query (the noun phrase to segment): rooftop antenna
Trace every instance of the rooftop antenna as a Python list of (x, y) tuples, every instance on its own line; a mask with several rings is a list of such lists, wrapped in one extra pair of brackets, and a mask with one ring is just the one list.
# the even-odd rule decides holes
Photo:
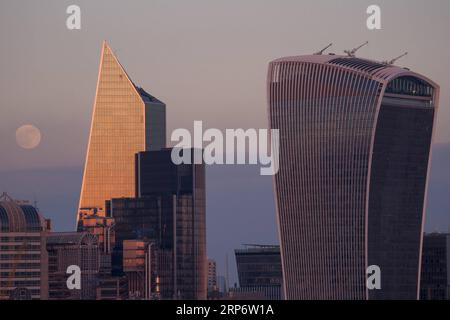
[(388, 65), (392, 65), (398, 60), (402, 58), (408, 54), (408, 52), (406, 52), (401, 55), (389, 61), (383, 61), (383, 64)]
[(330, 43), (330, 44), (326, 46), (326, 47), (319, 51), (313, 54), (316, 55), (322, 55), (324, 51), (331, 47), (333, 44), (334, 43)]
[(33, 205), (34, 203), (34, 207), (38, 213), (39, 211), (38, 206), (38, 202), (35, 194), (33, 194), (34, 200)]
[(369, 43), (367, 40), (366, 42), (357, 47), (352, 49), (353, 50), (344, 50), (344, 54), (345, 53), (350, 57), (355, 57), (355, 53), (361, 48)]
[(225, 283), (226, 287), (226, 291), (230, 290), (229, 289), (229, 276), (228, 261), (228, 254), (227, 252), (225, 257), (226, 261), (226, 281)]

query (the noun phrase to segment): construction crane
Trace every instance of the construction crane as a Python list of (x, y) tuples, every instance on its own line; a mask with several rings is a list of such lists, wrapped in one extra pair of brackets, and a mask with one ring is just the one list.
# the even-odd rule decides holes
[(397, 57), (393, 59), (388, 61), (388, 60), (382, 62), (383, 64), (388, 65), (392, 65), (398, 60), (402, 58), (407, 55), (408, 55), (408, 52), (406, 52)]
[(330, 44), (326, 46), (326, 47), (319, 51), (313, 54), (316, 55), (322, 55), (324, 51), (331, 47), (333, 44), (334, 43), (330, 43)]
[(366, 42), (357, 47), (352, 49), (353, 50), (344, 50), (344, 54), (345, 53), (350, 57), (355, 57), (355, 53), (361, 48), (365, 46), (369, 43), (367, 40)]

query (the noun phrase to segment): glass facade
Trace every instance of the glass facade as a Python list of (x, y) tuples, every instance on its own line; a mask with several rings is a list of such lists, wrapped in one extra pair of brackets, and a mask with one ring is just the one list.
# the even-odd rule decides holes
[(407, 105), (410, 100), (404, 98), (396, 100), (385, 95), (380, 109), (373, 148), (370, 185), (370, 192), (368, 218), (369, 231), (368, 236), (368, 265), (378, 265), (382, 271), (381, 285), (383, 290), (369, 290), (369, 299), (416, 299), (419, 287), (418, 276), (418, 269), (420, 262), (422, 225), (429, 153), (433, 126), (434, 108), (429, 107), (429, 102), (419, 106), (421, 100), (410, 99), (413, 107)]
[(274, 299), (278, 300), (281, 299), (282, 277), (282, 269), (280, 251), (279, 246), (249, 246), (248, 248), (235, 250), (235, 254), (240, 288), (245, 289), (249, 292), (253, 291), (262, 293), (265, 298), (273, 300)]
[[(408, 70), (363, 59), (330, 55), (313, 55), (277, 59), (269, 64), (268, 77), (269, 127), (280, 130), (280, 170), (274, 178), (286, 299), (406, 299), (417, 298), (424, 205), (432, 134), (439, 87), (422, 77)], [(370, 293), (366, 286), (366, 268), (372, 264), (379, 265), (382, 269), (383, 289)], [(400, 273), (406, 270), (404, 278)]]
[(171, 148), (158, 151), (140, 152), (136, 157), (137, 190), (141, 190), (137, 198), (112, 199), (108, 206), (111, 214), (115, 221), (116, 245), (114, 252), (114, 261), (116, 272), (123, 271), (123, 243), (127, 240), (141, 240), (154, 245), (156, 265), (151, 268), (156, 271), (153, 276), (153, 293), (156, 289), (156, 278), (159, 278), (158, 290), (162, 299), (206, 299), (207, 283), (206, 239), (205, 224), (205, 186), (204, 165), (174, 165), (171, 160)]
[(165, 105), (161, 102), (133, 84), (108, 45), (104, 43), (101, 60), (89, 139), (79, 205), (79, 213), (89, 214), (93, 212), (101, 216), (105, 215), (105, 201), (116, 197), (132, 197), (135, 193), (135, 180), (134, 157), (137, 152), (163, 147), (165, 143)]
[(423, 246), (421, 278), (421, 289), (420, 300), (450, 300), (450, 234), (446, 233), (432, 233), (424, 235)]

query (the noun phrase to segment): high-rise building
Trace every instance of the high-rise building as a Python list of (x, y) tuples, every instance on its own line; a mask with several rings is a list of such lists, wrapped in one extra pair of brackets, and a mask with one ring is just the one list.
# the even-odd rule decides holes
[(205, 224), (205, 180), (204, 165), (189, 164), (175, 165), (171, 159), (171, 148), (158, 151), (139, 152), (136, 156), (136, 171), (137, 197), (112, 199), (108, 205), (108, 213), (115, 219), (116, 246), (114, 252), (113, 264), (124, 271), (124, 241), (129, 240), (142, 240), (152, 244), (157, 256), (152, 260), (157, 264), (152, 269), (157, 273), (152, 276), (152, 293), (157, 290), (161, 299), (206, 299), (207, 285), (206, 243)]
[(14, 200), (5, 193), (0, 196), (0, 300), (36, 300), (48, 298), (48, 268), (46, 246), (46, 236), (50, 229), (50, 221), (43, 218), (34, 207), (28, 204), (28, 202)]
[[(48, 261), (49, 275), (48, 279), (49, 285), (49, 299), (54, 300), (95, 300), (97, 295), (97, 289), (100, 267), (100, 252), (97, 237), (87, 232), (62, 232), (60, 233), (52, 233), (48, 236), (47, 241)], [(69, 289), (67, 285), (67, 280), (70, 275), (67, 272), (69, 266), (76, 266), (80, 268), (81, 274), (81, 289)]]
[[(268, 73), (268, 99), (270, 128), (280, 130), (280, 170), (274, 179), (286, 299), (417, 299), (419, 295), (420, 263), (426, 192), (430, 160), (430, 151), (440, 88), (428, 78), (407, 69), (350, 56), (339, 56), (330, 54), (288, 57), (275, 60), (270, 63)], [(366, 270), (371, 265), (379, 266), (381, 273), (381, 289), (370, 290), (366, 286)]]
[(100, 216), (105, 216), (105, 201), (114, 198), (135, 196), (135, 174), (134, 157), (137, 152), (149, 150), (156, 150), (165, 147), (166, 138), (165, 117), (165, 104), (135, 85), (131, 80), (105, 41), (102, 50), (98, 79), (86, 158), (82, 183), (77, 220), (83, 215), (96, 214)]
[(281, 263), (280, 250), (279, 246), (267, 245), (247, 245), (246, 249), (236, 249), (235, 253), (240, 289), (234, 290), (234, 294), (252, 294), (259, 295), (262, 299), (279, 300), (282, 298), (282, 267)]
[(423, 300), (450, 300), (450, 234), (444, 233), (432, 233), (424, 235), (423, 243), (422, 258), (421, 281), (421, 289), (420, 298)]

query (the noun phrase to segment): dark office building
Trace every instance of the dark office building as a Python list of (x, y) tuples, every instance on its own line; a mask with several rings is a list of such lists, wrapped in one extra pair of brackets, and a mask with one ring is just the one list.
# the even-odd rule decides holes
[(129, 293), (127, 277), (124, 276), (118, 277), (103, 275), (101, 275), (98, 280), (98, 285), (96, 291), (96, 300), (125, 300), (129, 299)]
[(272, 300), (279, 300), (282, 296), (281, 290), (282, 286), (282, 267), (281, 263), (280, 250), (279, 246), (257, 245), (249, 245), (244, 249), (236, 249), (235, 252), (240, 289), (234, 292), (240, 296), (247, 294), (250, 296), (260, 296)]
[[(51, 233), (47, 238), (48, 264), (49, 300), (95, 300), (100, 268), (100, 252), (97, 237), (87, 232), (62, 232), (60, 233)], [(81, 289), (69, 289), (67, 286), (67, 279), (71, 275), (67, 273), (68, 266), (79, 266), (81, 273)]]
[(203, 165), (173, 164), (171, 157), (171, 149), (165, 149), (158, 151), (142, 152), (136, 155), (136, 198), (130, 198), (112, 199), (107, 206), (109, 212), (115, 220), (116, 246), (114, 256), (114, 265), (123, 272), (123, 241), (128, 240), (142, 240), (154, 246), (155, 256), (151, 265), (152, 292), (158, 292), (161, 299), (206, 299), (206, 274), (207, 270), (206, 259), (205, 214), (205, 177)]
[(421, 284), (420, 298), (423, 300), (450, 300), (450, 234), (438, 233), (424, 234), (422, 257)]
[[(58, 232), (49, 234), (47, 239), (49, 296), (49, 300), (95, 300), (96, 296), (96, 289), (100, 264), (99, 263), (100, 255), (97, 238), (89, 233), (85, 232)], [(70, 274), (67, 274), (67, 268), (74, 265), (79, 267), (81, 271), (81, 289), (68, 289), (67, 284), (67, 280)]]
[[(271, 61), (268, 72), (268, 96), (270, 129), (279, 129), (279, 171), (274, 177), (276, 201), (286, 299), (418, 299), (419, 291), (421, 243), (433, 130), (439, 102), (439, 86), (422, 75), (394, 65), (348, 56), (326, 55), (317, 54), (282, 58)], [(366, 286), (367, 268), (372, 265), (378, 265), (382, 271), (381, 289), (369, 290)]]

